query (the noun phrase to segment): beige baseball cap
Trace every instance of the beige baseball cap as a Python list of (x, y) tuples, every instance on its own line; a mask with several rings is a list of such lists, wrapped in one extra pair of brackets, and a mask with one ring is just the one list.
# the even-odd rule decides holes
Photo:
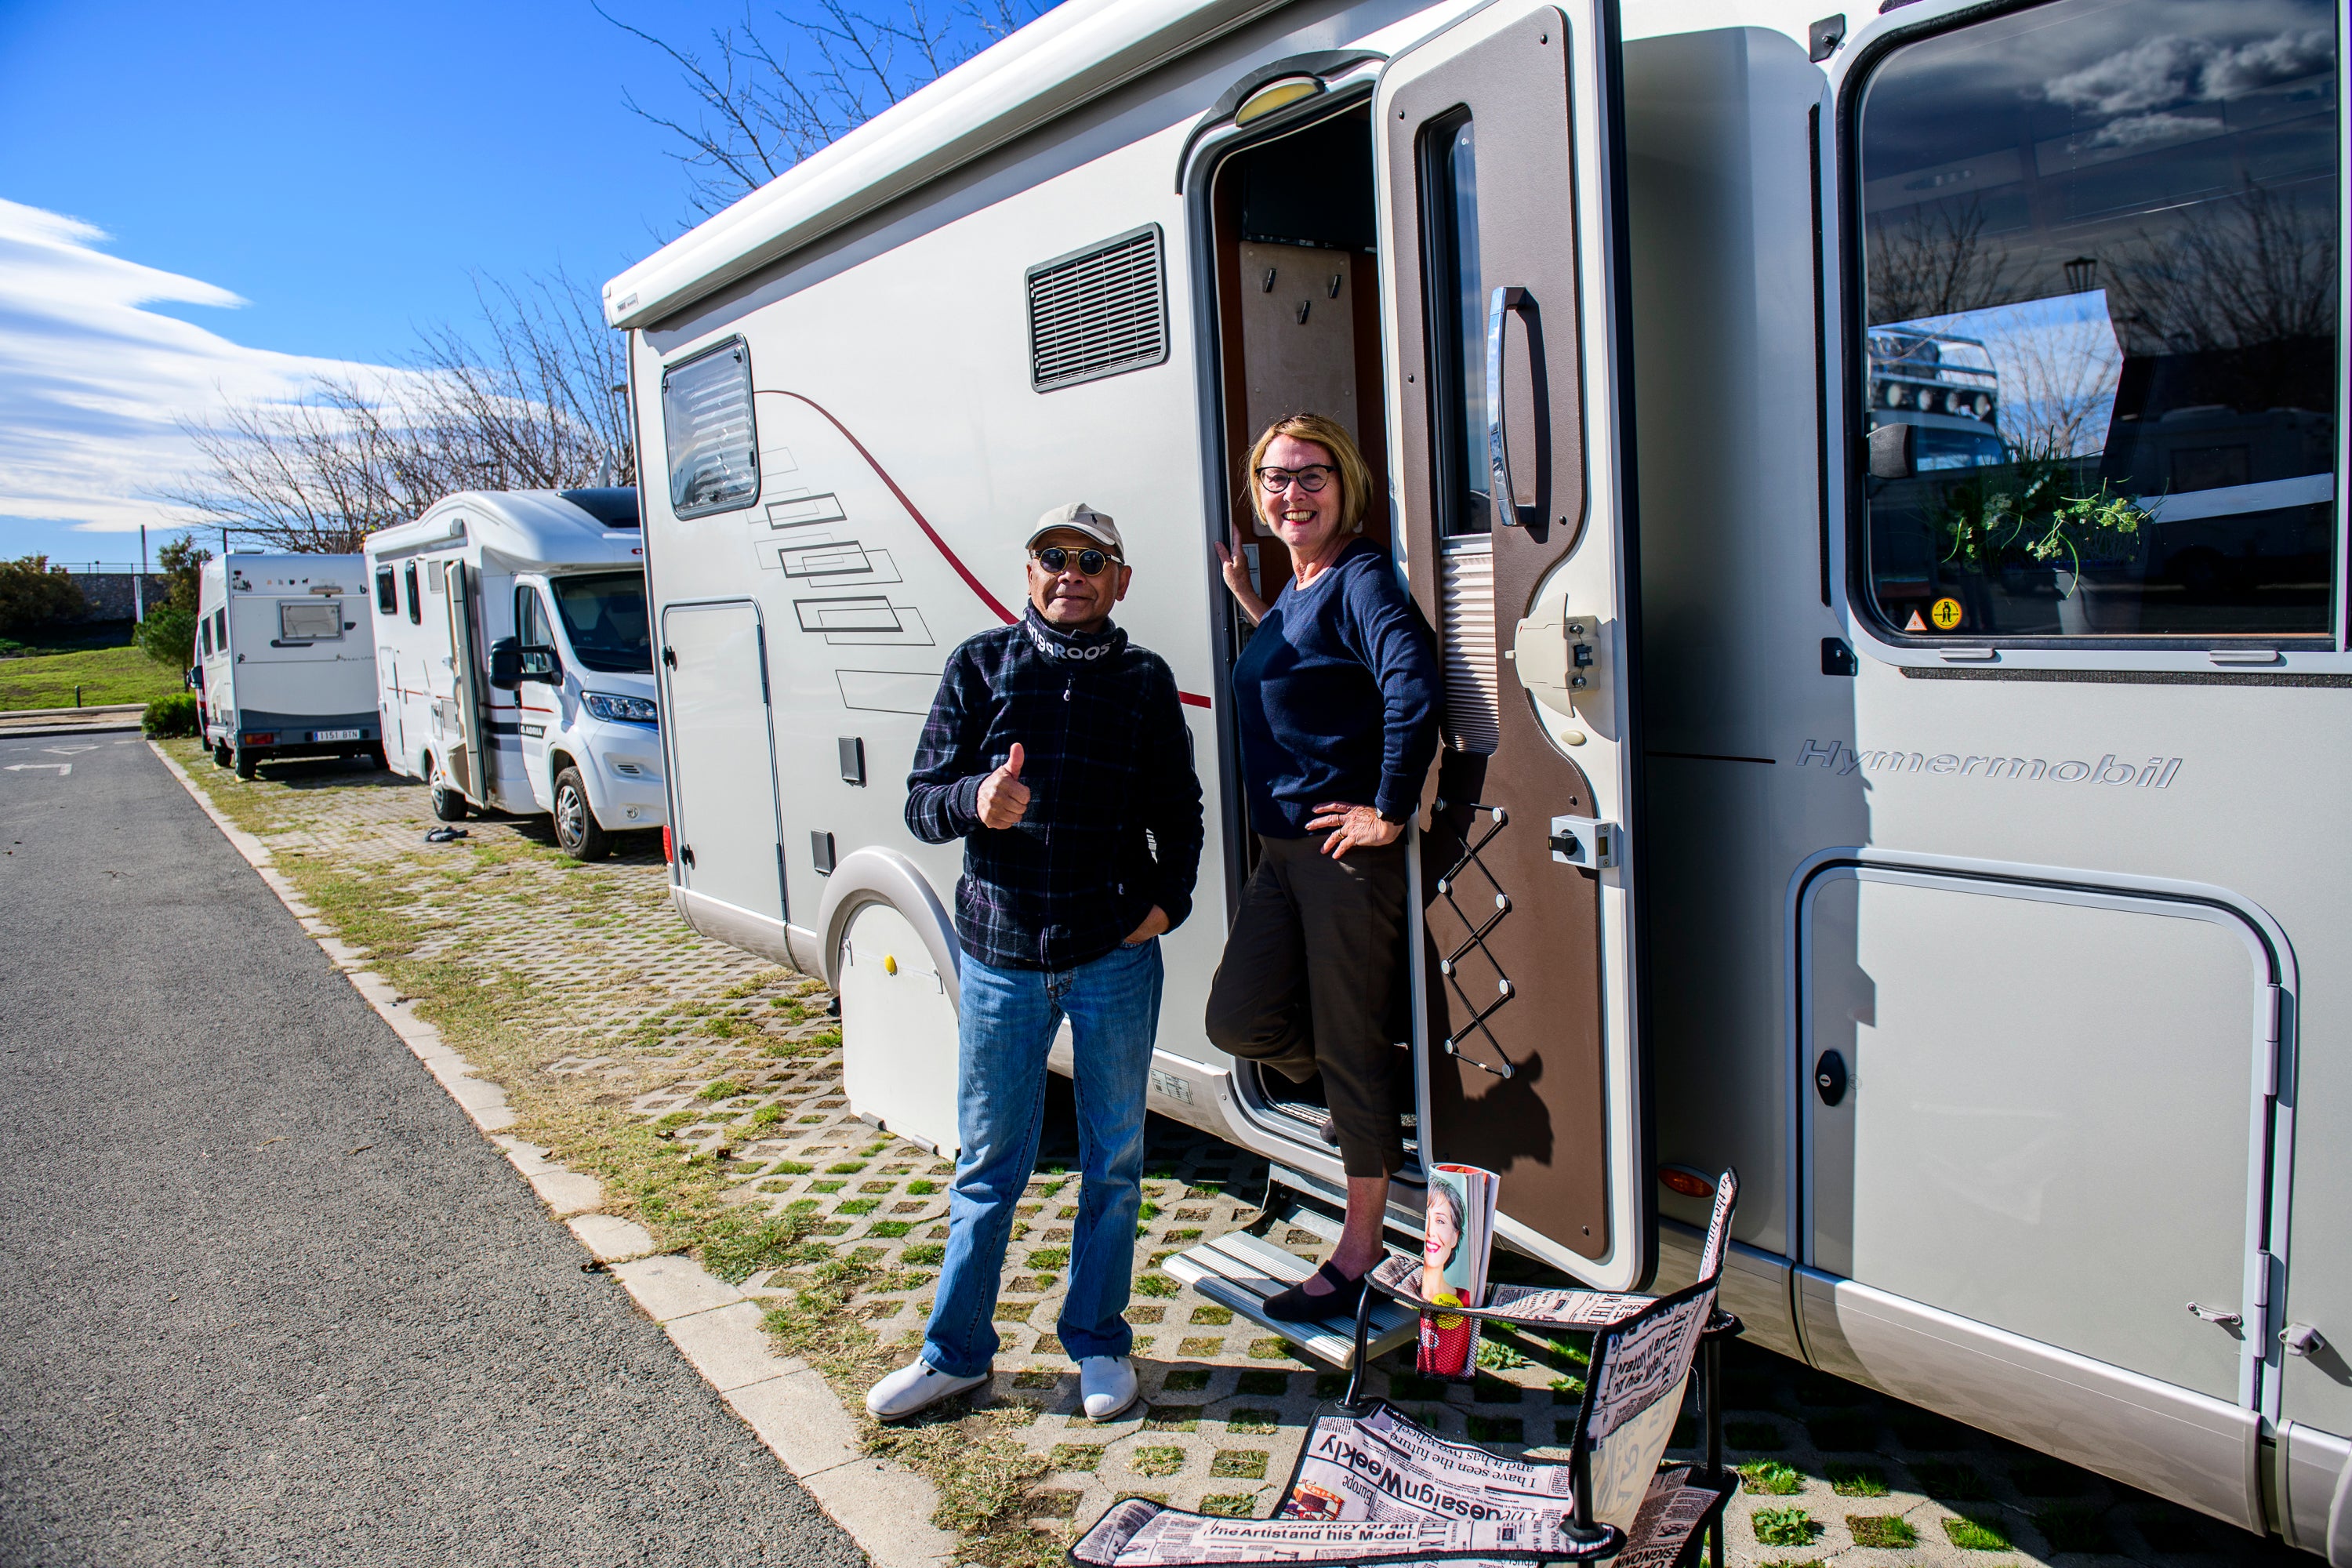
[(1024, 548), (1034, 548), (1040, 538), (1055, 530), (1072, 530), (1093, 539), (1123, 561), (1123, 542), (1114, 520), (1082, 502), (1071, 502), (1051, 509), (1040, 518)]

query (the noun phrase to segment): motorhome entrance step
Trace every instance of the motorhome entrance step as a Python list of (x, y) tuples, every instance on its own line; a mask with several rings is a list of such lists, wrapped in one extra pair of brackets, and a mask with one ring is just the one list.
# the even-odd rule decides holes
[[(1336, 1146), (1336, 1138), (1332, 1132), (1333, 1118), (1328, 1107), (1321, 1103), (1302, 1099), (1270, 1097), (1265, 1103), (1268, 1110), (1307, 1125), (1327, 1143)], [(1403, 1143), (1408, 1151), (1418, 1151), (1417, 1112), (1407, 1110), (1399, 1116)]]
[[(1278, 1322), (1264, 1315), (1264, 1301), (1314, 1274), (1314, 1265), (1247, 1232), (1233, 1232), (1167, 1258), (1165, 1271), (1205, 1297), (1290, 1342), (1305, 1352), (1344, 1371), (1351, 1367), (1354, 1354), (1353, 1312), (1310, 1323)], [(1393, 1300), (1377, 1300), (1370, 1314), (1369, 1352), (1374, 1359), (1414, 1337), (1417, 1317)]]

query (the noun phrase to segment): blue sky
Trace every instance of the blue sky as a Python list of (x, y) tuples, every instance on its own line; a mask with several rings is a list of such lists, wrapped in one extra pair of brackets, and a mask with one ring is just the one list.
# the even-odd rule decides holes
[[(129, 560), (136, 534), (90, 531), (166, 522), (164, 509), (140, 498), (176, 460), (169, 411), (216, 395), (266, 395), (325, 365), (394, 362), (412, 346), (416, 326), (471, 317), (475, 274), (510, 279), (562, 267), (593, 286), (681, 229), (688, 212), (667, 134), (629, 112), (623, 93), (658, 111), (691, 116), (671, 62), (598, 16), (585, 0), (411, 0), (400, 5), (240, 1), (217, 7), (140, 0), (0, 0), (0, 553)], [(740, 0), (607, 0), (613, 14), (683, 45), (745, 15)]]

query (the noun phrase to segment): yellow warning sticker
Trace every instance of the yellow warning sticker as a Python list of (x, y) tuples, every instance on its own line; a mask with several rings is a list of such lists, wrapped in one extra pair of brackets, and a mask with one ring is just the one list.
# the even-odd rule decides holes
[(1929, 611), (1930, 619), (1938, 630), (1950, 631), (1959, 625), (1963, 617), (1962, 605), (1958, 599), (1947, 596), (1935, 601)]

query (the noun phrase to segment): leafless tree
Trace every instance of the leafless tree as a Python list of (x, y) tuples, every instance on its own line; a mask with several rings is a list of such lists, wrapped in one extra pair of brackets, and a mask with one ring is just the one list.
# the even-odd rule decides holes
[(698, 107), (690, 121), (654, 111), (625, 94), (630, 110), (671, 134), (683, 148), (674, 153), (688, 174), (689, 205), (698, 216), (715, 214), (1040, 14), (1039, 0), (967, 0), (950, 9), (928, 0), (904, 0), (901, 7), (877, 15), (838, 0), (815, 0), (810, 16), (774, 15), (765, 32), (748, 8), (741, 24), (712, 31), (706, 47), (680, 45), (622, 20), (599, 5), (600, 16), (664, 55), (677, 68)]
[(2147, 353), (2201, 352), (2329, 337), (2336, 331), (2337, 215), (2333, 202), (2299, 199), (2256, 185), (2228, 199), (2189, 208), (2159, 234), (2142, 229), (2117, 262), (2109, 286), (2118, 325), (2131, 336), (2131, 352)]
[(1901, 220), (1881, 219), (1869, 229), (1869, 321), (1875, 325), (1956, 314), (2002, 300), (2012, 268), (2006, 248), (1985, 238), (1985, 216), (1980, 203), (1972, 198), (1962, 204), (1922, 204)]
[(430, 327), (401, 372), (365, 385), (352, 378), (321, 378), (298, 399), (232, 405), (214, 423), (188, 427), (201, 459), (199, 469), (164, 493), (192, 525), (226, 530), (274, 549), (300, 552), (351, 552), (368, 531), (415, 516), (447, 493), (462, 489), (552, 489), (632, 482), (635, 468), (627, 414), (618, 390), (625, 376), (622, 340), (604, 328), (593, 295), (560, 272), (517, 288), (496, 283), (480, 287), (481, 321), (476, 332)]
[(2012, 449), (2037, 458), (2063, 458), (2098, 455), (2104, 448), (2122, 363), (2112, 329), (2105, 319), (2050, 321), (1993, 338), (1987, 344), (2001, 389), (1999, 421), (2001, 435)]

